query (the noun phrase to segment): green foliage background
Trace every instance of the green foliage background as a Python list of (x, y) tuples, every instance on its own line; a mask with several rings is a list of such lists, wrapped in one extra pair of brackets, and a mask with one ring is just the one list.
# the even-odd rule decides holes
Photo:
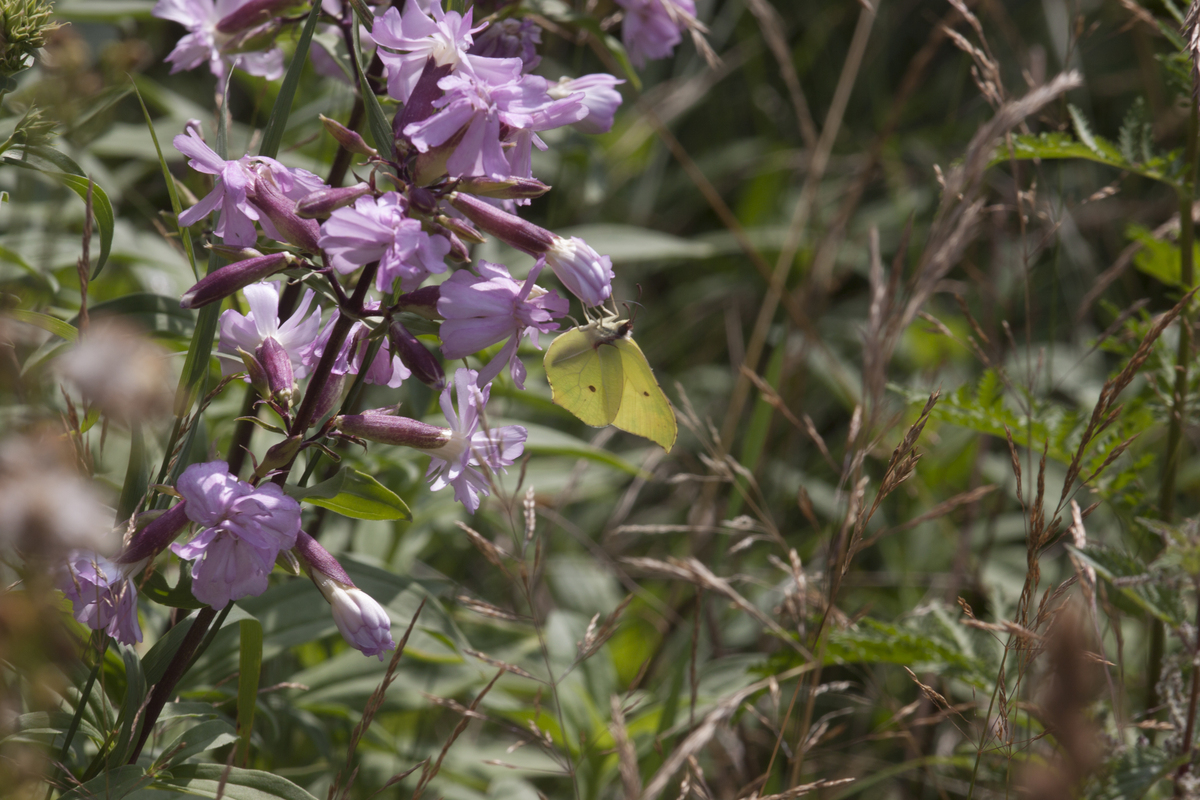
[[(381, 708), (347, 759), (356, 725), (388, 666), (346, 648), (314, 587), (278, 572), (267, 594), (240, 603), (182, 682), (139, 766), (121, 766), (120, 747), (179, 635), (161, 605), (144, 603), (145, 647), (108, 650), (72, 746), (54, 778), (70, 796), (321, 796), (358, 769), (348, 794), (364, 798), (423, 759), (445, 757), (426, 795), (450, 798), (636, 797), (692, 791), (701, 797), (779, 796), (808, 782), (855, 779), (820, 796), (973, 797), (1064, 784), (1089, 797), (1165, 796), (1192, 750), (1183, 740), (1192, 669), (1197, 493), (1194, 363), (1187, 375), (1181, 435), (1170, 430), (1181, 319), (1155, 329), (1189, 288), (1179, 252), (1179, 196), (1195, 196), (1186, 151), (1192, 71), (1181, 37), (1183, 10), (1165, 3), (1045, 0), (948, 4), (931, 0), (754, 0), (698, 2), (719, 62), (712, 66), (689, 44), (628, 82), (615, 130), (600, 137), (554, 132), (533, 170), (555, 190), (530, 208), (531, 219), (613, 256), (618, 299), (638, 304), (635, 334), (684, 423), (670, 455), (631, 435), (587, 428), (551, 403), (536, 351), (528, 353), (529, 392), (496, 387), (497, 412), (530, 428), (529, 459), (505, 478), (505, 492), (469, 520), (447, 494), (425, 490), (423, 457), (396, 449), (347, 452), (347, 464), (378, 481), (411, 509), (411, 520), (352, 518), (318, 511), (321, 540), (395, 617), (397, 635), (425, 601)], [(214, 80), (205, 73), (170, 75), (163, 61), (180, 29), (150, 16), (151, 0), (61, 0), (54, 11), (64, 26), (6, 99), (3, 137), (35, 103), (57, 132), (45, 142), (70, 158), (37, 172), (0, 160), (0, 290), (8, 321), (37, 324), (59, 338), (13, 339), (0, 366), (3, 428), (65, 412), (50, 366), (80, 305), (77, 271), (87, 183), (42, 173), (81, 173), (96, 182), (90, 315), (119, 314), (183, 357), (198, 322), (176, 302), (196, 275), (167, 211), (173, 207), (139, 97), (164, 148), (191, 118), (213, 121)], [(939, 178), (961, 165), (971, 139), (1003, 105), (1070, 69), (1083, 79), (990, 144), (971, 241), (920, 304), (922, 315), (880, 339), (871, 320), (899, 319), (946, 213)], [(89, 670), (68, 656), (24, 657), (8, 644), (6, 681), (23, 715), (4, 746), (56, 754)], [(347, 119), (353, 92), (305, 69), (283, 134), (280, 160), (323, 174), (335, 148), (316, 115)], [(613, 54), (581, 33), (570, 3), (524, 0), (563, 36), (548, 35), (542, 75), (620, 70)], [(230, 86), (229, 153), (255, 151), (280, 87), (236, 72)], [(89, 439), (97, 480), (122, 487), (133, 453), (160, 464), (170, 427), (147, 426), (144, 445), (124, 426)], [(198, 459), (227, 451), (243, 395), (228, 390), (208, 406), (192, 444)], [(248, 750), (227, 773), (238, 737), (240, 653), (261, 634), (261, 671)], [(400, 395), (371, 388), (362, 405), (430, 409), (434, 398), (413, 380)], [(1093, 409), (1144, 344), (1143, 359), (1093, 427)], [(1175, 443), (1183, 447), (1169, 513), (1161, 501), (1165, 462)], [(169, 148), (163, 149), (182, 196), (206, 191)], [(1057, 657), (1061, 618), (1095, 659)], [(1050, 697), (1069, 680), (1091, 688), (1065, 709)], [(520, 266), (524, 258), (487, 243), (474, 255)], [(1158, 625), (1166, 630), (1161, 666), (1151, 656)], [(1073, 539), (1071, 499), (1088, 515)], [(416, 774), (385, 791), (414, 793)], [(527, 489), (537, 525), (525, 526)], [(500, 673), (473, 713), (463, 712)]]

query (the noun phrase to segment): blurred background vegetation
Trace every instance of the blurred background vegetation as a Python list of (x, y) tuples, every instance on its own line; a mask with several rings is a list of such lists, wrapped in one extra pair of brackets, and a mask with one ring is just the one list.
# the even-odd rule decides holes
[[(382, 448), (346, 456), (410, 503), (412, 522), (320, 521), (314, 535), (353, 565), (353, 577), (404, 621), (429, 598), (381, 709), (350, 760), (359, 769), (351, 793), (363, 797), (426, 757), (446, 756), (427, 795), (454, 798), (683, 796), (793, 796), (804, 783), (857, 779), (812, 791), (831, 798), (877, 791), (888, 797), (1009, 796), (1156, 796), (1191, 756), (1183, 739), (1195, 633), (1189, 565), (1200, 476), (1193, 412), (1185, 412), (1174, 516), (1160, 502), (1180, 324), (1159, 332), (1107, 431), (1087, 434), (1091, 411), (1162, 315), (1182, 298), (1178, 216), (1192, 88), (1191, 60), (1181, 49), (1183, 11), (1168, 0), (963, 0), (697, 0), (719, 62), (711, 64), (689, 44), (628, 82), (614, 131), (596, 138), (555, 130), (533, 171), (555, 190), (529, 207), (529, 218), (613, 256), (618, 299), (637, 304), (635, 334), (684, 424), (671, 454), (618, 431), (587, 429), (552, 403), (534, 350), (527, 393), (495, 389), (501, 415), (531, 427), (530, 458), (506, 477), (506, 492), (469, 520), (447, 495), (425, 491), (422, 457)], [(90, 288), (90, 314), (119, 313), (182, 354), (195, 320), (174, 301), (194, 280), (165, 212), (171, 205), (134, 85), (164, 146), (192, 118), (213, 124), (214, 78), (201, 72), (171, 75), (162, 60), (182, 31), (150, 16), (151, 0), (61, 0), (41, 60), (5, 98), (5, 137), (25, 107), (37, 105), (57, 142), (108, 194), (116, 217), (110, 262)], [(259, 617), (265, 632), (263, 687), (248, 766), (277, 773), (320, 796), (343, 769), (354, 728), (386, 668), (343, 645), (318, 594), (283, 577), (265, 596), (244, 602), (184, 682), (162, 742), (192, 715), (233, 713), (239, 613)], [(0, 289), (4, 306), (70, 318), (77, 312), (83, 203), (69, 190), (12, 166), (0, 168)], [(916, 287), (946, 214), (941, 184), (998, 108), (1072, 69), (1083, 79), (1015, 123), (962, 205), (982, 199), (965, 245), (925, 290)], [(349, 117), (353, 90), (306, 71), (279, 160), (324, 174), (336, 148), (316, 116)], [(543, 76), (620, 71), (558, 0), (523, 0), (546, 27)], [(9, 332), (0, 387), (10, 420), (63, 410), (55, 393), (21, 394), (47, 364), (49, 345)], [(253, 151), (278, 87), (236, 71), (231, 88), (230, 156)], [(227, 392), (205, 414), (206, 436), (225, 453), (242, 398)], [(108, 430), (95, 472), (119, 487), (126, 467), (127, 433)], [(399, 394), (372, 388), (363, 406), (430, 407), (433, 397), (414, 381)], [(118, 708), (129, 690), (119, 658), (106, 668), (105, 694)], [(442, 749), (498, 668), (502, 673), (449, 751)], [(147, 607), (148, 647), (168, 626), (162, 607)], [(523, 257), (487, 244), (474, 255), (521, 267)], [(167, 149), (180, 185), (201, 196), (201, 185)], [(1166, 624), (1164, 667), (1154, 660), (1155, 627)], [(612, 9), (603, 1), (575, 4), (602, 20)], [(530, 488), (537, 524), (527, 529), (523, 499)], [(919, 296), (916, 319), (895, 311)], [(224, 742), (209, 755), (220, 765), (232, 746)], [(883, 336), (871, 320), (903, 324)]]

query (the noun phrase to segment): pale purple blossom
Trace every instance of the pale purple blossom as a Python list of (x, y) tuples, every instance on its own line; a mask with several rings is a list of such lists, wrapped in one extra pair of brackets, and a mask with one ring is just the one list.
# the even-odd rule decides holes
[[(331, 375), (342, 376), (360, 372), (370, 344), (369, 338), (370, 330), (364, 322), (356, 321), (351, 327), (331, 368)], [(398, 388), (404, 380), (411, 376), (411, 372), (398, 355), (391, 353), (390, 340), (385, 336), (364, 378), (365, 382), (369, 384)], [(302, 352), (302, 360), (308, 369), (314, 369), (323, 355), (334, 327), (340, 315), (339, 310), (334, 310), (325, 328)], [(366, 303), (367, 310), (377, 310), (380, 304), (376, 301)]]
[(260, 594), (267, 589), (268, 576), (280, 551), (290, 549), (295, 545), (300, 526), (300, 505), (273, 483), (265, 483), (256, 488), (230, 474), (226, 462), (216, 461), (188, 466), (179, 479), (175, 488), (185, 500), (187, 516), (201, 528), (187, 544), (173, 544), (171, 548), (181, 559), (192, 560), (193, 595), (216, 610), (244, 597)]
[(541, 28), (530, 19), (510, 17), (495, 22), (478, 36), (469, 50), (469, 54), (492, 58), (520, 58), (523, 63), (523, 71), (527, 73), (532, 72), (542, 60), (536, 49), (541, 43)]
[(693, 0), (615, 0), (625, 11), (622, 27), (622, 39), (631, 61), (637, 67), (642, 67), (647, 59), (661, 59), (670, 56), (675, 46), (679, 44), (688, 18), (694, 19), (696, 10)]
[[(526, 428), (519, 426), (482, 427), (485, 406), (490, 395), (490, 386), (479, 387), (477, 372), (460, 367), (455, 374), (453, 383), (444, 389), (440, 398), (440, 405), (452, 432), (448, 441), (435, 449), (421, 450), (432, 457), (426, 477), (432, 477), (431, 490), (437, 491), (448, 486), (454, 486), (455, 498), (472, 513), (478, 509), (481, 495), (489, 495), (489, 483), (482, 470), (490, 472), (501, 471), (521, 456), (527, 436)], [(451, 398), (452, 391), (457, 396), (457, 413)]]
[(178, 219), (180, 226), (189, 227), (218, 209), (222, 212), (214, 232), (228, 244), (243, 247), (253, 245), (257, 238), (254, 222), (259, 220), (276, 238), (280, 238), (266, 217), (252, 201), (260, 169), (268, 170), (277, 183), (297, 199), (323, 185), (316, 176), (301, 170), (292, 171), (272, 158), (244, 156), (234, 161), (224, 160), (205, 143), (195, 128), (189, 126), (186, 133), (175, 136), (172, 142), (178, 151), (189, 158), (189, 165), (196, 171), (216, 176), (212, 191), (195, 205), (181, 213)]
[(472, 9), (462, 15), (455, 11), (447, 12), (442, 9), (441, 3), (435, 0), (426, 12), (417, 2), (406, 2), (403, 15), (393, 6), (381, 16), (376, 17), (371, 37), (379, 46), (378, 54), (387, 69), (388, 95), (403, 103), (407, 102), (427, 61), (431, 60), (438, 66), (448, 66), (473, 72), (485, 59), (467, 54), (473, 42), (473, 34), (487, 28), (487, 23), (472, 29)]
[(171, 73), (194, 69), (206, 63), (218, 80), (223, 79), (231, 66), (242, 69), (250, 74), (274, 80), (283, 75), (283, 53), (277, 46), (260, 52), (236, 52), (257, 39), (270, 39), (270, 25), (230, 34), (218, 30), (218, 24), (251, 0), (158, 0), (152, 12), (154, 16), (180, 23), (188, 32), (165, 59), (172, 64)]
[(335, 623), (343, 637), (348, 643), (368, 656), (376, 656), (383, 662), (385, 652), (396, 648), (390, 632), (391, 621), (387, 611), (375, 600), (356, 586), (339, 562), (312, 537), (302, 531), (298, 534), (295, 552), (307, 566), (310, 576), (330, 605)]
[(574, 79), (563, 77), (555, 84), (551, 85), (548, 92), (550, 96), (556, 99), (564, 98), (576, 93), (583, 93), (582, 103), (587, 110), (587, 116), (571, 125), (576, 129), (584, 133), (593, 134), (605, 133), (612, 128), (616, 111), (622, 102), (622, 96), (614, 87), (625, 82), (604, 72), (582, 76)]
[(562, 283), (586, 305), (591, 306), (600, 305), (611, 296), (614, 274), (610, 257), (600, 255), (579, 237), (566, 238), (556, 237), (554, 241), (544, 255), (545, 261)]
[(440, 328), (443, 355), (450, 359), (462, 358), (507, 339), (505, 345), (480, 372), (478, 380), (482, 384), (489, 384), (507, 364), (516, 387), (523, 390), (526, 371), (517, 353), (521, 339), (526, 336), (538, 347), (538, 334), (555, 332), (559, 326), (553, 319), (565, 315), (569, 308), (569, 300), (534, 284), (543, 267), (540, 262), (532, 269), (523, 284), (514, 280), (503, 265), (479, 261), (477, 277), (466, 270), (460, 270), (442, 284), (438, 310), (445, 319)]
[(321, 226), (320, 245), (330, 259), (330, 265), (343, 274), (349, 274), (359, 267), (374, 261), (380, 261), (375, 282), (379, 291), (389, 294), (398, 279), (404, 292), (416, 289), (430, 273), (440, 273), (446, 270), (444, 259), (450, 250), (450, 242), (441, 236), (432, 236), (422, 230), (421, 222), (406, 216), (407, 201), (396, 192), (388, 192), (378, 198), (360, 197), (353, 206), (336, 209)]
[[(544, 149), (535, 132), (573, 123), (588, 115), (580, 93), (556, 100), (548, 94), (549, 82), (539, 76), (522, 74), (520, 59), (491, 59), (495, 67), (487, 80), (462, 72), (443, 77), (438, 84), (445, 94), (433, 104), (440, 110), (429, 118), (407, 125), (403, 132), (421, 153), (451, 141), (462, 130), (461, 136), (446, 164), (449, 176), (529, 177), (529, 154), (533, 143)], [(505, 152), (506, 144), (511, 145), (512, 155)], [(502, 138), (503, 125), (510, 134)]]
[(242, 291), (250, 308), (250, 314), (243, 315), (231, 309), (224, 311), (220, 318), (220, 337), (218, 351), (233, 356), (230, 360), (221, 360), (225, 374), (241, 371), (242, 367), (238, 349), (254, 354), (267, 339), (273, 339), (289, 356), (296, 379), (307, 377), (308, 372), (305, 354), (320, 332), (320, 307), (307, 314), (315, 294), (312, 289), (306, 290), (297, 308), (286, 321), (281, 322), (278, 317), (279, 283), (263, 282), (244, 287)]
[(98, 554), (90, 551), (74, 550), (68, 556), (67, 563), (58, 575), (57, 585), (72, 602), (74, 618), (94, 630), (104, 631), (110, 636), (128, 646), (143, 641), (137, 614), (137, 590), (130, 576), (145, 563), (118, 565)]

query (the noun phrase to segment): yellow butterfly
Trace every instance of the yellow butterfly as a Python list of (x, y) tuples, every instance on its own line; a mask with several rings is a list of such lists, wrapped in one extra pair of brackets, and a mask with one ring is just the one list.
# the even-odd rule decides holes
[(677, 421), (669, 402), (655, 379), (646, 357), (630, 336), (632, 321), (620, 319), (614, 314), (567, 331), (552, 342), (544, 358), (544, 366), (552, 391), (552, 400), (592, 427), (601, 427), (611, 424), (620, 429), (650, 439), (670, 452), (677, 436)]

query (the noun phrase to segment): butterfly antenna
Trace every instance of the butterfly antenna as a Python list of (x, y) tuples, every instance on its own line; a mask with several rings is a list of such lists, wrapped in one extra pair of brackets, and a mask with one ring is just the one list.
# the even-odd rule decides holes
[(638, 308), (644, 308), (644, 305), (636, 301), (631, 301), (622, 303), (629, 318), (631, 325), (635, 322), (636, 316), (636, 311), (631, 310), (631, 306)]

